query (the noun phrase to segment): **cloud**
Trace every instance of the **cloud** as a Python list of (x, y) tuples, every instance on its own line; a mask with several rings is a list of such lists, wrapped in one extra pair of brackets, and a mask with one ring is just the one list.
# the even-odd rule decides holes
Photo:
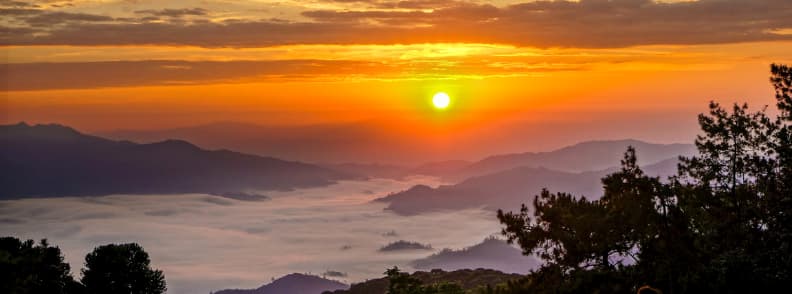
[[(0, 236), (10, 235), (30, 239), (48, 238), (51, 243), (60, 247), (75, 273), (82, 267), (85, 255), (96, 246), (109, 243), (136, 242), (142, 245), (152, 257), (152, 266), (163, 270), (172, 294), (201, 293), (228, 288), (254, 288), (276, 277), (295, 272), (321, 273), (329, 270), (347, 274), (346, 283), (379, 277), (386, 268), (396, 265), (408, 269), (410, 261), (432, 253), (422, 250), (383, 254), (376, 250), (393, 238), (382, 237), (382, 231), (397, 230), (405, 238), (431, 243), (441, 247), (459, 248), (471, 245), (500, 229), (496, 218), (492, 213), (475, 210), (432, 214), (406, 218), (383, 211), (383, 205), (368, 202), (375, 197), (419, 183), (437, 185), (437, 181), (427, 178), (417, 178), (406, 181), (376, 180), (361, 182), (346, 182), (328, 187), (272, 193), (272, 200), (256, 202), (227, 199), (227, 206), (206, 202), (207, 195), (118, 195), (90, 198), (46, 198), (0, 201)], [(376, 195), (364, 194), (363, 190), (374, 190)]]
[[(701, 44), (780, 40), (790, 40), (792, 36), (772, 32), (792, 27), (792, 2), (781, 0), (706, 0), (668, 3), (645, 0), (623, 0), (619, 1), (585, 0), (577, 2), (557, 1), (538, 1), (502, 6), (456, 2), (449, 4), (428, 0), (395, 2), (357, 1), (381, 8), (353, 10), (306, 10), (301, 14), (310, 20), (259, 20), (250, 18), (227, 22), (203, 18), (194, 22), (181, 22), (177, 17), (187, 15), (203, 17), (210, 12), (201, 8), (143, 10), (135, 15), (176, 17), (165, 22), (149, 23), (135, 17), (106, 24), (108, 18), (78, 14), (55, 14), (50, 23), (63, 23), (68, 20), (68, 25), (51, 28), (36, 27), (36, 32), (12, 30), (3, 34), (0, 40), (5, 45), (188, 45), (211, 47), (250, 47), (295, 44), (375, 44), (457, 42), (496, 43), (542, 47), (585, 47), (596, 48), (659, 44)], [(45, 24), (37, 16), (32, 24)]]
[(185, 8), (181, 9), (172, 9), (150, 10), (138, 10), (134, 12), (137, 14), (144, 14), (161, 17), (172, 17), (195, 16), (203, 16), (208, 14), (208, 10), (201, 8)]
[(117, 20), (110, 16), (77, 12), (56, 11), (49, 9), (45, 9), (36, 4), (18, 1), (0, 1), (0, 14), (10, 16), (6, 21), (10, 26), (5, 26), (4, 29), (8, 29), (12, 32), (6, 32), (2, 35), (9, 35), (39, 33), (53, 26), (65, 24), (75, 24), (101, 22), (111, 22)]
[(470, 1), (438, 0), (399, 0), (395, 1), (391, 0), (326, 0), (322, 2), (329, 3), (353, 4), (357, 7), (369, 8), (390, 9), (436, 9), (461, 5), (470, 4)]
[(0, 90), (20, 90), (65, 89), (172, 84), (190, 84), (206, 82), (228, 82), (238, 78), (249, 77), (276, 76), (280, 77), (323, 74), (330, 72), (338, 73), (345, 68), (357, 68), (358, 70), (377, 65), (369, 62), (345, 61), (294, 60), (290, 61), (240, 61), (218, 62), (207, 61), (203, 62), (173, 61), (123, 61), (95, 62), (0, 64), (0, 78), (7, 82), (0, 84)]
[(330, 270), (326, 270), (322, 275), (324, 276), (337, 278), (338, 277), (347, 277), (348, 275), (347, 273), (338, 271)]
[(161, 209), (159, 210), (153, 210), (144, 212), (145, 215), (150, 216), (172, 216), (180, 213), (182, 211), (175, 209)]
[(0, 6), (5, 7), (37, 7), (39, 6), (35, 4), (22, 1), (6, 0), (0, 0)]
[(0, 218), (0, 224), (19, 224), (24, 223), (24, 220), (14, 218), (10, 218), (2, 217), (4, 218)]
[(53, 12), (41, 12), (39, 13), (33, 13), (31, 16), (24, 19), (25, 22), (34, 27), (50, 27), (56, 25), (68, 23), (81, 23), (104, 22), (112, 21), (115, 19), (108, 16), (91, 14), (81, 13)]
[[(502, 66), (499, 61), (508, 60), (508, 57), (490, 57), (486, 60), (478, 59), (449, 57), (443, 60), (391, 60), (387, 62), (354, 60), (274, 60), (252, 61), (248, 60), (228, 61), (184, 61), (162, 60), (126, 61), (39, 63), (20, 63), (0, 64), (0, 78), (6, 83), (0, 83), (0, 89), (5, 91), (118, 87), (158, 85), (174, 85), (260, 81), (264, 79), (275, 80), (341, 79), (363, 75), (376, 76), (382, 78), (398, 78), (404, 74), (412, 78), (445, 74), (463, 75), (467, 74), (480, 76), (487, 75), (514, 74), (516, 69), (506, 66)], [(539, 72), (579, 70), (586, 64), (548, 64), (538, 60), (525, 62), (518, 70), (521, 75)]]
[(233, 205), (233, 202), (216, 196), (210, 196), (202, 199), (202, 201), (213, 204), (223, 206), (228, 206)]
[(22, 16), (35, 15), (39, 14), (43, 11), (39, 9), (23, 8), (0, 8), (0, 13), (7, 16), (17, 17)]
[(381, 252), (401, 251), (410, 250), (433, 250), (432, 246), (429, 244), (424, 244), (417, 242), (401, 240), (393, 242), (386, 244), (378, 250)]
[(100, 219), (108, 219), (117, 217), (118, 216), (114, 213), (110, 212), (87, 212), (89, 213), (85, 213), (73, 216), (72, 217), (73, 220), (81, 220)]

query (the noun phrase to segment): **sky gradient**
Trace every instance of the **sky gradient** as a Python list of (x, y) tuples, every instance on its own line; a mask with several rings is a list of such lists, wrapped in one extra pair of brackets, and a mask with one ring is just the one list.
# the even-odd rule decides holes
[[(756, 108), (773, 103), (768, 78), (769, 63), (792, 63), (792, 2), (784, 0), (616, 1), (446, 1), (428, 0), (198, 1), (1, 1), (0, 44), (5, 59), (0, 67), (1, 83), (0, 122), (63, 123), (91, 133), (122, 129), (161, 129), (231, 121), (270, 125), (366, 123), (378, 126), (383, 133), (439, 148), (446, 158), (474, 158), (495, 152), (542, 150), (590, 139), (634, 138), (658, 142), (690, 142), (697, 131), (695, 114), (705, 111), (707, 101), (747, 102)], [(432, 108), (431, 96), (440, 90), (451, 95), (451, 107), (441, 111)]]

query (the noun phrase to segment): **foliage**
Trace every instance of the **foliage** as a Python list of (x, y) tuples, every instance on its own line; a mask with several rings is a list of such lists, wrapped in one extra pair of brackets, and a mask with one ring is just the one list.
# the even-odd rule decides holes
[[(429, 291), (440, 291), (431, 293), (455, 293), (457, 287), (461, 287), (464, 292), (458, 293), (478, 293), (477, 289), (484, 289), (488, 286), (492, 287), (499, 284), (514, 280), (519, 280), (522, 276), (518, 274), (507, 274), (499, 271), (488, 269), (466, 269), (451, 271), (444, 271), (437, 269), (429, 271), (417, 271), (411, 274), (400, 272), (393, 272), (391, 268), (392, 276), (397, 278), (395, 287), (400, 288), (406, 284), (417, 284), (423, 287)], [(391, 284), (391, 280), (388, 275), (382, 278), (374, 279), (351, 285), (350, 289), (344, 290), (329, 291), (325, 293), (342, 294), (386, 294)]]
[(0, 293), (19, 294), (80, 294), (84, 293), (143, 294), (165, 293), (166, 287), (162, 271), (150, 269), (148, 254), (137, 244), (106, 245), (98, 247), (86, 256), (86, 268), (82, 270), (82, 284), (74, 280), (71, 274), (69, 264), (64, 262), (64, 258), (59, 248), (51, 246), (45, 238), (37, 244), (32, 240), (22, 241), (13, 237), (0, 237)]
[(133, 243), (126, 244), (110, 244), (97, 247), (85, 257), (85, 268), (82, 272), (82, 282), (89, 294), (111, 293), (118, 294), (157, 294), (166, 292), (166, 283), (161, 271), (150, 268), (149, 256), (140, 245)]
[(65, 261), (59, 248), (50, 246), (45, 238), (37, 244), (32, 240), (22, 241), (13, 237), (1, 237), (0, 242), (0, 293), (17, 294), (51, 293), (55, 294), (64, 293), (79, 293), (81, 286), (72, 278), (69, 265)]
[(407, 273), (401, 272), (396, 266), (391, 269), (388, 269), (385, 273), (389, 281), (387, 293), (390, 294), (464, 294), (464, 290), (458, 284), (446, 282), (428, 285), (423, 285), (421, 281)]
[(725, 293), (764, 292), (778, 288), (792, 279), (792, 183), (792, 70), (784, 65), (772, 65), (771, 70), (779, 115), (773, 119), (764, 111), (750, 112), (747, 105), (735, 105), (728, 111), (713, 101), (708, 113), (698, 116), (702, 133), (696, 140), (698, 155), (681, 159), (678, 175), (665, 181), (645, 175), (636, 164), (635, 150), (629, 147), (622, 162), (621, 170), (603, 178), (604, 196), (596, 201), (544, 190), (535, 198), (531, 209), (524, 205), (519, 212), (497, 212), (509, 241), (518, 243), (526, 254), (535, 253), (547, 263), (524, 279), (485, 290), (481, 293), (628, 293), (648, 284), (664, 293), (720, 292)]

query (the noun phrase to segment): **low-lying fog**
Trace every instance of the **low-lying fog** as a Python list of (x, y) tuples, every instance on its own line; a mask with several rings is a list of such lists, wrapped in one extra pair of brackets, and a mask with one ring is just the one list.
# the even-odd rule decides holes
[(440, 183), (432, 178), (413, 178), (403, 181), (379, 179), (367, 181), (345, 182), (327, 187), (283, 192), (262, 192), (273, 199), (260, 201), (241, 201), (223, 197), (198, 194), (180, 195), (118, 195), (85, 198), (81, 197), (0, 201), (0, 234), (35, 239), (45, 238), (62, 249), (74, 275), (78, 277), (85, 255), (96, 246), (108, 243), (138, 242), (150, 253), (153, 266), (164, 271), (170, 294), (201, 293), (227, 288), (255, 288), (283, 275), (295, 272), (320, 274), (328, 270), (348, 273), (347, 277), (340, 279), (348, 283), (381, 276), (386, 268), (395, 265), (406, 268), (409, 261), (429, 255), (434, 251), (378, 252), (379, 247), (400, 239), (429, 244), (437, 251), (443, 248), (460, 248), (473, 245), (500, 229), (495, 215), (490, 211), (477, 210), (437, 213), (414, 216), (399, 216), (383, 210), (385, 203), (369, 203), (372, 199), (419, 184), (434, 186)]

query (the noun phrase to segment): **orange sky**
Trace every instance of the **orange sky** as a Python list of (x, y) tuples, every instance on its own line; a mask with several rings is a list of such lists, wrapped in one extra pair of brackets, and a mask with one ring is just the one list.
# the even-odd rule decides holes
[[(345, 1), (319, 0), (307, 1), (85, 1), (2, 2), (5, 32), (0, 38), (5, 59), (2, 70), (3, 88), (0, 122), (57, 122), (93, 133), (117, 129), (160, 129), (228, 121), (281, 125), (376, 121), (385, 131), (430, 144), (446, 145), (473, 137), (490, 138), (497, 147), (475, 148), (450, 157), (474, 157), (490, 152), (545, 149), (589, 139), (635, 138), (661, 142), (690, 142), (696, 132), (695, 114), (705, 110), (707, 101), (745, 101), (757, 106), (773, 103), (768, 78), (769, 63), (792, 63), (792, 3), (774, 0), (746, 1), (582, 1), (578, 2), (488, 1)], [(443, 112), (431, 108), (431, 96), (440, 90), (450, 94), (452, 106)]]

